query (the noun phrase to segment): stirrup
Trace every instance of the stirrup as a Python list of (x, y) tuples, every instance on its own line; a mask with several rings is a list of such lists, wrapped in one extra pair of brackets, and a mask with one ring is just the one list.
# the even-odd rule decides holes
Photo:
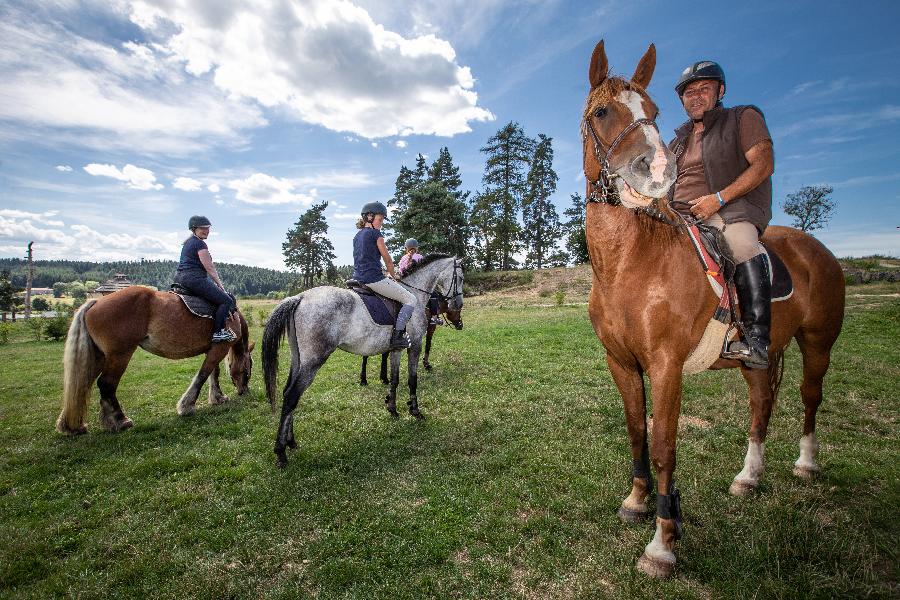
[(398, 330), (394, 329), (392, 333), (390, 341), (390, 350), (402, 350), (407, 349), (411, 346), (411, 342), (405, 330)]
[(767, 369), (769, 365), (768, 356), (768, 349), (763, 350), (754, 348), (752, 344), (742, 339), (729, 343), (727, 349), (721, 353), (722, 358), (739, 360), (744, 363), (747, 367), (755, 369)]

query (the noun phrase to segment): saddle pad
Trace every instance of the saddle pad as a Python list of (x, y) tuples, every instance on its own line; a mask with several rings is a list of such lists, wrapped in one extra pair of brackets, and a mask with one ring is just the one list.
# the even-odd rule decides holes
[(393, 326), (396, 322), (397, 315), (401, 306), (399, 302), (376, 294), (367, 288), (357, 287), (349, 288), (361, 298), (374, 322), (379, 325), (388, 325)]
[(772, 302), (782, 301), (791, 297), (793, 293), (793, 285), (791, 276), (785, 265), (778, 255), (771, 249), (765, 246), (765, 242), (761, 242), (765, 249), (769, 257), (772, 268), (771, 280), (772, 286), (771, 290)]
[(189, 311), (196, 316), (200, 317), (213, 319), (216, 311), (216, 306), (203, 298), (191, 295), (183, 288), (174, 284), (168, 292), (178, 296), (183, 302)]

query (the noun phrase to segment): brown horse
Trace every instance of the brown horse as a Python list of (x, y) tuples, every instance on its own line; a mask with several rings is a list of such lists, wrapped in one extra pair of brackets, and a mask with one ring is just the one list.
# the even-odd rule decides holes
[[(445, 322), (451, 324), (457, 330), (463, 329), (463, 323), (461, 315), (461, 310), (455, 310), (449, 307), (448, 302), (446, 297), (440, 297), (438, 301), (438, 316), (442, 315), (446, 318)], [(432, 313), (426, 304), (426, 317), (428, 320), (428, 326), (425, 337), (425, 345), (423, 355), (423, 367), (428, 371), (432, 370), (432, 365), (429, 360), (432, 338), (438, 326), (437, 324), (431, 321)], [(389, 384), (387, 372), (387, 364), (389, 353), (383, 353), (381, 356), (380, 373), (380, 381), (385, 384)], [(362, 360), (360, 376), (360, 385), (364, 386), (368, 385), (366, 374), (368, 356), (363, 356)]]
[(77, 311), (70, 326), (64, 352), (64, 386), (62, 410), (55, 426), (60, 433), (73, 434), (87, 433), (85, 419), (92, 386), (95, 379), (100, 392), (100, 421), (105, 430), (115, 432), (130, 428), (134, 423), (123, 413), (116, 396), (117, 387), (135, 350), (139, 346), (156, 355), (172, 359), (182, 359), (205, 353), (207, 357), (190, 385), (175, 407), (180, 416), (194, 413), (196, 400), (206, 379), (212, 374), (209, 392), (209, 404), (220, 404), (228, 400), (218, 384), (219, 363), (228, 354), (231, 379), (239, 395), (247, 393), (251, 373), (253, 344), (249, 343), (247, 323), (238, 310), (230, 317), (228, 325), (241, 336), (232, 343), (210, 343), (214, 321), (193, 315), (176, 294), (155, 291), (139, 286), (132, 286), (99, 299), (90, 301)]
[[(674, 544), (681, 534), (680, 500), (673, 479), (684, 364), (703, 334), (718, 302), (674, 212), (662, 200), (675, 178), (675, 159), (662, 141), (654, 123), (658, 110), (645, 91), (655, 70), (655, 48), (651, 45), (630, 80), (610, 76), (602, 40), (593, 51), (589, 69), (590, 89), (582, 122), (584, 170), (589, 201), (586, 212), (586, 234), (594, 277), (588, 310), (595, 330), (605, 348), (608, 366), (623, 399), (633, 461), (632, 488), (618, 514), (624, 521), (637, 521), (652, 514), (646, 503), (653, 490), (649, 459), (657, 471), (656, 533), (638, 562), (638, 568), (652, 576), (667, 577), (675, 566)], [(805, 417), (795, 475), (808, 477), (817, 472), (815, 421), (832, 347), (840, 332), (844, 308), (844, 280), (840, 266), (824, 245), (800, 231), (784, 227), (768, 227), (761, 241), (783, 259), (794, 281), (793, 297), (773, 305), (769, 371), (747, 369), (739, 361), (719, 359), (710, 368), (739, 368), (749, 387), (751, 418), (748, 449), (742, 471), (734, 479), (730, 492), (742, 496), (756, 487), (763, 470), (764, 441), (779, 382), (784, 350), (794, 337), (803, 356), (802, 398), (805, 406)], [(648, 447), (644, 374), (650, 378), (652, 407), (652, 446)]]

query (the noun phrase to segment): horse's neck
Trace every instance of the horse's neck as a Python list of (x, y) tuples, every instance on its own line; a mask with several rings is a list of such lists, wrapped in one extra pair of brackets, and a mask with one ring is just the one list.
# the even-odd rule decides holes
[(416, 295), (421, 295), (424, 293), (430, 296), (436, 287), (438, 278), (443, 270), (443, 258), (430, 264), (404, 278), (403, 281), (420, 290), (413, 289), (409, 290)]

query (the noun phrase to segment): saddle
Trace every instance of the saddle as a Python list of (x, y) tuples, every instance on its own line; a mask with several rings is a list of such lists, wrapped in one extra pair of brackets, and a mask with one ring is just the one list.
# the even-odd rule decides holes
[(354, 279), (348, 279), (345, 283), (349, 289), (357, 294), (363, 302), (374, 322), (378, 325), (395, 325), (398, 313), (402, 305), (398, 301), (379, 295), (364, 285)]
[[(711, 287), (720, 301), (700, 341), (686, 362), (683, 371), (687, 375), (705, 370), (715, 362), (731, 340), (736, 339), (738, 318), (735, 309), (738, 304), (733, 280), (735, 268), (735, 261), (722, 232), (715, 228), (701, 223), (691, 223), (676, 211), (684, 222), (696, 254), (706, 274)], [(770, 277), (772, 288), (772, 302), (784, 301), (793, 295), (793, 283), (789, 272), (778, 255), (761, 241), (771, 266)]]
[(197, 317), (214, 319), (217, 306), (211, 303), (204, 298), (194, 295), (188, 290), (176, 283), (172, 283), (168, 292), (177, 295), (181, 299), (188, 310)]

